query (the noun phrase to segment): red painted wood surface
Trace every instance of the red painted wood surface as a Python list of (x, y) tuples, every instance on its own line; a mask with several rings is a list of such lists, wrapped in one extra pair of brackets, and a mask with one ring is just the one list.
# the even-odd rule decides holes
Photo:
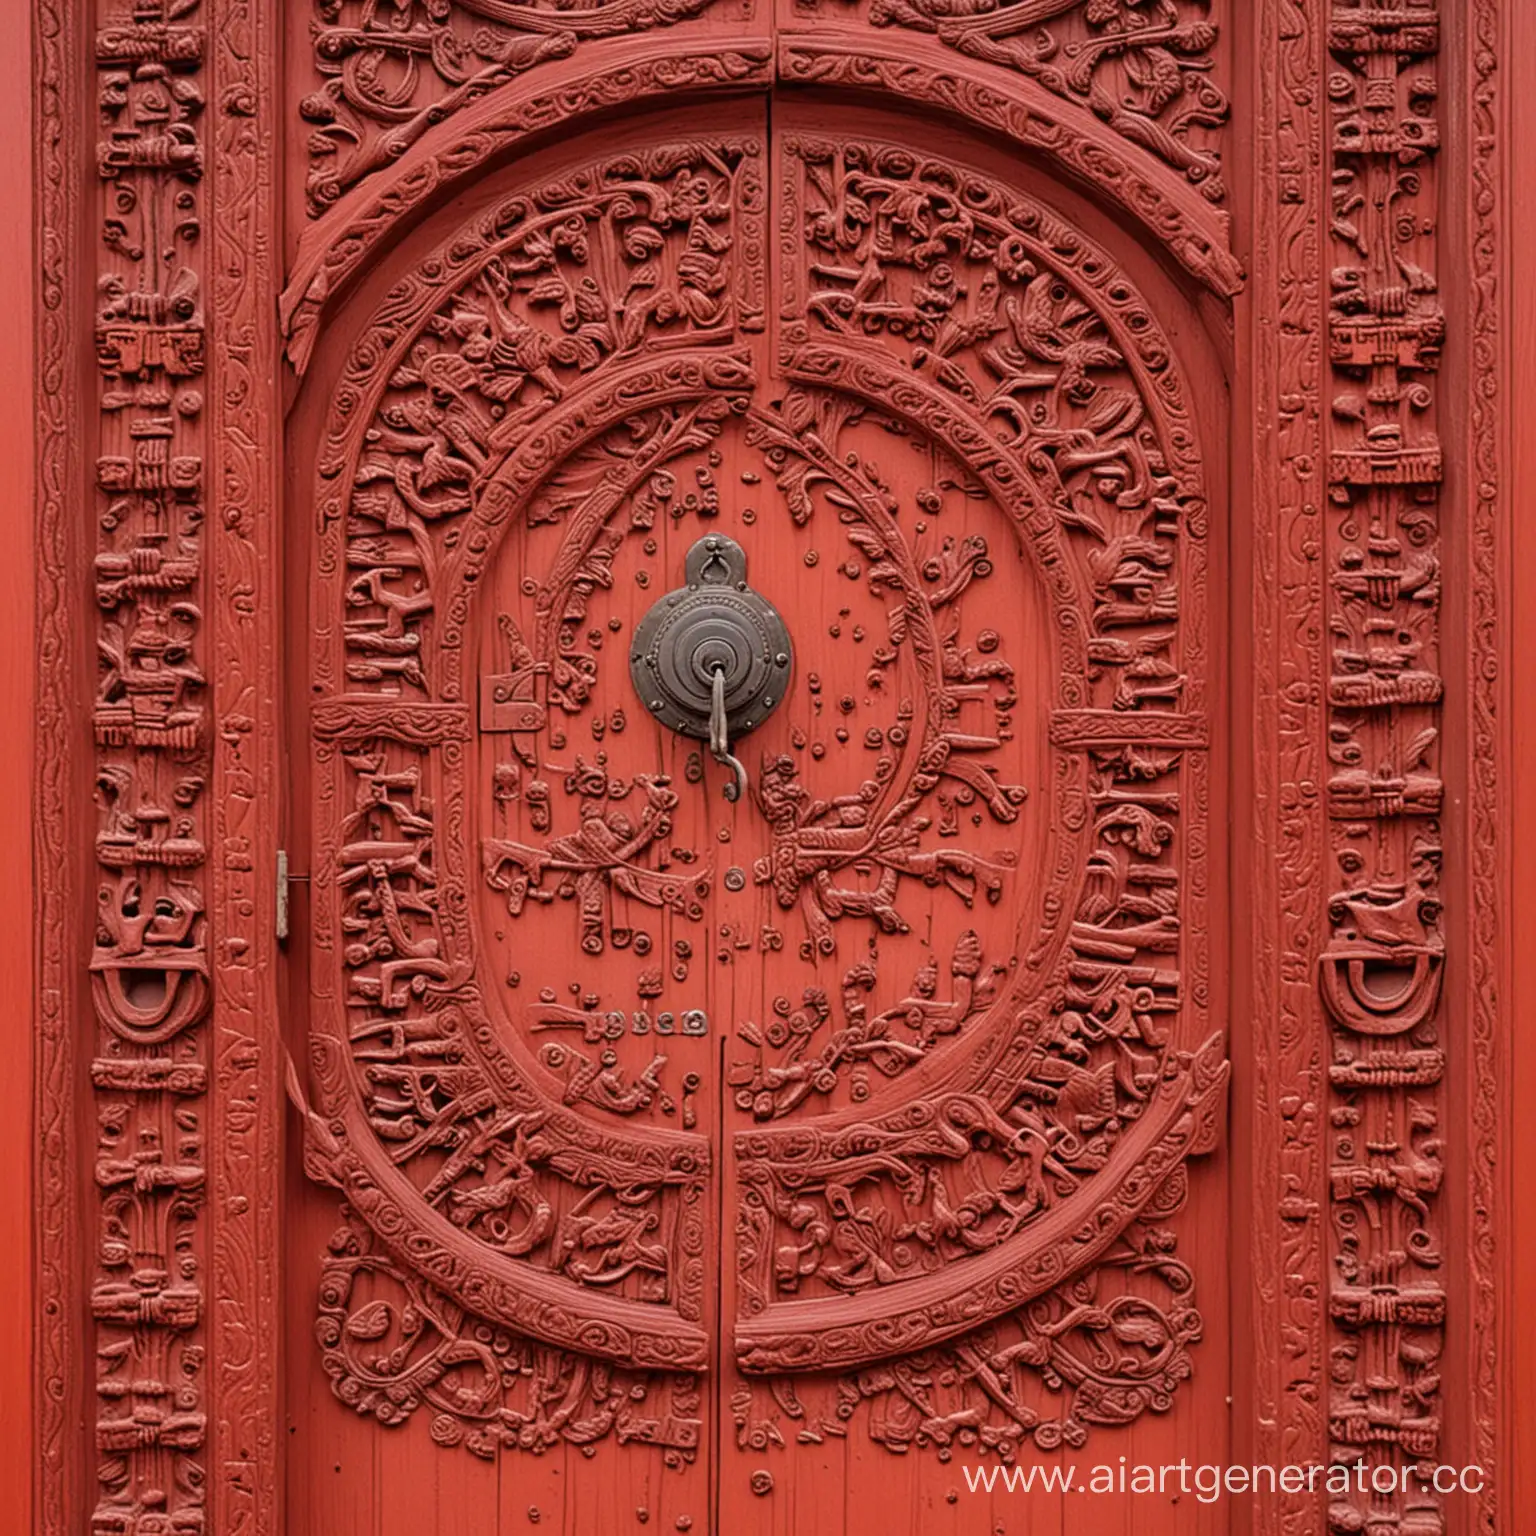
[[(1524, 889), (1506, 832), (1521, 770), (1519, 559), (1521, 261), (1510, 241), (1511, 8), (1043, 0), (956, 17), (949, 6), (677, 0), (665, 7), (190, 0), (35, 3), (34, 96), (35, 316), (35, 536), (5, 570), (36, 589), (38, 670), (4, 706), (34, 764), (35, 875), (4, 898), (36, 912), (34, 1028), (11, 1057), (34, 1076), (35, 1179), (0, 1211), (8, 1251), (34, 1253), (34, 1413), (5, 1449), (38, 1469), (27, 1529), (107, 1536), (669, 1531), (1496, 1531), (1518, 1523), (1524, 1219), (1510, 1175), (1526, 1061), (1514, 1021)], [(793, 637), (782, 703), (734, 748), (750, 782), (737, 804), (705, 745), (664, 728), (629, 673), (639, 626), (707, 534), (728, 535)], [(1481, 1467), (1476, 1495), (971, 1494), (975, 1469), (1359, 1460)]]
[[(4, 770), (11, 789), (5, 800), (5, 837), (16, 854), (15, 874), (5, 890), (4, 963), (15, 999), (4, 1024), (5, 1051), (19, 1081), (31, 1083), (36, 1061), (33, 1012), (19, 1001), (32, 995), (35, 984), (36, 877), (30, 853), (33, 837), (32, 768), (36, 675), (27, 663), (34, 637), (34, 553), (29, 508), (35, 494), (32, 397), (34, 373), (31, 165), (24, 149), (30, 140), (29, 78), (24, 50), (14, 49), (0, 96), (0, 141), (15, 148), (5, 165), (3, 191), (13, 215), (4, 229), (0, 260), (9, 276), (8, 302), (0, 332), (0, 363), (10, 391), (4, 416), (4, 480), (0, 495), (10, 514), (4, 521), (4, 592), (0, 607), (16, 663), (7, 669), (0, 698), (0, 718), (6, 721)], [(36, 1116), (32, 1095), (23, 1094), (4, 1121), (2, 1154), (12, 1172), (0, 1196), (0, 1493), (19, 1530), (34, 1529), (35, 1428), (32, 1329), (37, 1297), (33, 1264)]]

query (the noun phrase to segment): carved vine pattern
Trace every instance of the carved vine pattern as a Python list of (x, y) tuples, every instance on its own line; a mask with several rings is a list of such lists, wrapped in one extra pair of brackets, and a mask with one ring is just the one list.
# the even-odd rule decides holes
[(306, 367), (324, 310), (419, 205), (534, 133), (630, 102), (691, 91), (764, 89), (776, 74), (787, 83), (826, 84), (925, 105), (1002, 134), (1015, 144), (1046, 155), (1139, 221), (1191, 274), (1217, 294), (1228, 298), (1242, 287), (1243, 272), (1231, 251), (1225, 216), (1104, 124), (1074, 113), (1043, 92), (1002, 91), (960, 65), (922, 56), (927, 46), (914, 37), (895, 53), (880, 36), (852, 38), (798, 32), (785, 34), (776, 53), (772, 42), (747, 39), (730, 48), (678, 38), (653, 56), (627, 57), (624, 65), (564, 75), (557, 94), (515, 81), (453, 119), (411, 154), (372, 175), (360, 189), (304, 232), (279, 308), (289, 358), (299, 371)]
[[(1214, 54), (1218, 37), (1210, 0), (870, 0), (862, 12), (872, 26), (930, 34), (946, 47), (972, 58), (1023, 75), (1057, 97), (1089, 110), (1124, 141), (1138, 146), (1177, 171), (1212, 204), (1223, 203), (1227, 192), (1221, 173), (1219, 131), (1229, 118), (1229, 101), (1217, 80)], [(817, 13), (826, 0), (800, 0), (804, 8)]]
[[(1501, 1011), (1509, 994), (1500, 958), (1497, 917), (1503, 885), (1502, 828), (1507, 825), (1507, 770), (1501, 744), (1500, 657), (1507, 638), (1507, 581), (1501, 583), (1501, 477), (1511, 426), (1506, 374), (1510, 350), (1504, 320), (1509, 308), (1497, 278), (1504, 264), (1509, 216), (1503, 165), (1502, 116), (1509, 94), (1502, 62), (1506, 20), (1496, 0), (1474, 0), (1463, 64), (1466, 97), (1474, 125), (1464, 186), (1471, 276), (1467, 339), (1475, 378), (1467, 446), (1476, 486), (1469, 517), (1473, 610), (1465, 669), (1472, 721), (1469, 822), (1472, 911), (1469, 973), (1472, 1143), (1466, 1155), (1464, 1182), (1473, 1216), (1470, 1252), (1474, 1446), (1485, 1464), (1496, 1469), (1500, 1397), (1497, 1197), (1494, 1176), (1501, 1140), (1499, 1082), (1501, 1075)], [(1481, 1531), (1493, 1534), (1500, 1524), (1501, 1480), (1497, 1470), (1475, 1502)]]
[[(429, 131), (543, 62), (569, 57), (584, 40), (667, 27), (705, 14), (712, 0), (596, 0), (580, 6), (511, 4), (504, 0), (409, 0), (386, 10), (366, 0), (315, 0), (311, 53), (317, 86), (299, 103), (311, 163), (305, 190), (311, 216), (319, 215), (359, 182), (398, 160)], [(872, 0), (863, 14), (869, 25), (932, 35), (945, 48), (1018, 74), (1100, 119), (1115, 136), (1167, 164), (1212, 204), (1225, 200), (1218, 139), (1230, 108), (1216, 77), (1217, 28), (1206, 0), (899, 0)]]
[(431, 1411), (430, 1434), (436, 1445), (462, 1448), (487, 1461), (510, 1449), (538, 1455), (568, 1444), (589, 1450), (607, 1438), (661, 1447), (666, 1465), (677, 1468), (695, 1460), (703, 1431), (703, 1395), (699, 1376), (684, 1372), (658, 1375), (567, 1350), (553, 1349), (472, 1315), (380, 1249), (368, 1229), (343, 1208), (343, 1222), (331, 1239), (321, 1278), (317, 1326), (324, 1367), (339, 1400), (386, 1427), (402, 1424), (418, 1411)]
[[(1193, 1374), (1192, 1347), (1200, 1342), (1204, 1322), (1193, 1303), (1194, 1276), (1175, 1255), (1176, 1235), (1146, 1210), (1096, 1266), (952, 1345), (935, 1347), (838, 1378), (830, 1394), (789, 1375), (742, 1383), (731, 1396), (737, 1447), (759, 1452), (789, 1444), (812, 1445), (847, 1436), (860, 1414), (871, 1442), (895, 1454), (921, 1449), (948, 1463), (956, 1453), (1014, 1461), (1026, 1446), (1044, 1452), (1084, 1446), (1095, 1427), (1129, 1425), (1146, 1412), (1167, 1412), (1181, 1384)], [(1125, 1285), (1129, 1276), (1158, 1287), (1155, 1301)], [(1165, 1203), (1170, 1212), (1184, 1197), (1183, 1181), (1173, 1180)], [(1056, 1411), (1040, 1411), (1037, 1386), (1043, 1384)]]

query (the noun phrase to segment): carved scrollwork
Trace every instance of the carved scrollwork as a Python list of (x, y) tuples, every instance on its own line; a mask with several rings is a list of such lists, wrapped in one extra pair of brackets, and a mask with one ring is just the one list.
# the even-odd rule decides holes
[(1139, 221), (1198, 280), (1225, 298), (1242, 288), (1243, 271), (1231, 249), (1226, 215), (1186, 181), (1174, 180), (1093, 115), (1021, 80), (993, 81), (944, 53), (942, 43), (926, 44), (918, 35), (904, 34), (899, 45), (879, 34), (851, 37), (808, 33), (786, 35), (781, 44), (779, 67), (785, 81), (833, 87), (906, 103), (918, 103), (1005, 136), (1023, 149), (1043, 154), (1117, 204), (1124, 215)]
[(1229, 115), (1229, 102), (1216, 77), (1217, 30), (1209, 0), (959, 0), (871, 0), (863, 13), (873, 27), (906, 29), (934, 36), (944, 46), (972, 58), (1024, 76), (1057, 97), (1088, 109), (1126, 143), (1136, 145), (1179, 173), (1212, 204), (1226, 199), (1217, 134)]
[(695, 1376), (630, 1370), (572, 1352), (552, 1349), (474, 1317), (375, 1246), (368, 1229), (349, 1219), (333, 1235), (322, 1274), (317, 1329), (324, 1366), (339, 1400), (387, 1427), (403, 1423), (419, 1412), (431, 1413), (430, 1435), (439, 1447), (460, 1447), (486, 1461), (509, 1449), (540, 1456), (564, 1444), (589, 1449), (608, 1439), (662, 1447), (667, 1465), (677, 1467), (693, 1461), (700, 1445), (702, 1396)]
[(956, 1033), (993, 1002), (1005, 966), (984, 966), (978, 935), (967, 929), (949, 961), (949, 997), (939, 998), (939, 968), (929, 959), (913, 980), (910, 992), (890, 1007), (872, 1014), (867, 999), (876, 982), (876, 966), (867, 961), (848, 969), (841, 981), (838, 1016), (842, 1026), (827, 1029), (835, 1014), (823, 988), (806, 987), (798, 1009), (784, 996), (774, 998), (772, 1015), (760, 1025), (748, 1020), (737, 1027), (740, 1038), (758, 1054), (732, 1064), (728, 1075), (739, 1108), (748, 1109), (758, 1119), (778, 1118), (795, 1110), (812, 1094), (825, 1096), (860, 1062), (868, 1063), (886, 1077), (895, 1077), (918, 1060), (940, 1039)]
[[(1194, 1301), (1194, 1276), (1177, 1255), (1173, 1232), (1146, 1219), (1132, 1224), (1097, 1266), (951, 1345), (928, 1348), (891, 1363), (836, 1378), (834, 1386), (814, 1377), (780, 1377), (744, 1383), (730, 1400), (738, 1444), (743, 1449), (819, 1444), (861, 1432), (874, 1444), (894, 1453), (923, 1449), (946, 1463), (959, 1453), (1014, 1461), (1026, 1445), (1045, 1452), (1085, 1445), (1094, 1427), (1127, 1425), (1145, 1413), (1167, 1412), (1181, 1384), (1193, 1374), (1192, 1347), (1200, 1341), (1204, 1323)], [(1162, 1216), (1173, 1214), (1183, 1197), (1182, 1180), (1175, 1177), (1157, 1203)], [(1158, 1284), (1156, 1300), (1128, 1287), (1131, 1276)]]
[(670, 26), (706, 11), (713, 0), (604, 0), (576, 7), (550, 3), (516, 4), (506, 0), (408, 0), (384, 13), (366, 0), (316, 0), (317, 21), (313, 28), (313, 63), (320, 85), (300, 102), (300, 116), (311, 125), (307, 140), (310, 162), (306, 191), (311, 216), (318, 215), (366, 176), (396, 161), (429, 130), (543, 62), (570, 57), (581, 40)]

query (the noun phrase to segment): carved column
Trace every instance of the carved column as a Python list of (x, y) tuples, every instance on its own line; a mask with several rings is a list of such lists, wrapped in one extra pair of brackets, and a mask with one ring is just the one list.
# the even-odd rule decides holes
[[(41, 709), (39, 846), (46, 868), (39, 1099), (45, 1119), (40, 1349), (41, 1528), (51, 1533), (276, 1529), (276, 1168), (283, 1113), (275, 1092), (270, 903), (275, 600), (272, 132), (254, 119), (271, 40), (251, 31), (274, 20), (267, 7), (193, 0), (104, 0), (92, 13), (38, 6), (41, 251), (45, 275), (40, 357)], [(75, 1402), (92, 1423), (87, 1486), (76, 1486)], [(88, 382), (72, 363), (92, 334), (96, 361)], [(95, 753), (88, 773), (74, 747), (77, 728)], [(221, 364), (208, 368), (210, 334)]]
[[(1254, 1218), (1257, 1458), (1285, 1462), (1321, 1459), (1352, 1470), (1349, 1492), (1329, 1491), (1322, 1516), (1329, 1531), (1445, 1532), (1473, 1508), (1481, 1529), (1493, 1529), (1492, 1159), (1497, 1119), (1498, 867), (1494, 846), (1498, 774), (1496, 502), (1498, 498), (1496, 140), (1497, 5), (1471, 5), (1463, 61), (1475, 127), (1466, 139), (1467, 215), (1441, 175), (1444, 35), (1438, 0), (1386, 6), (1373, 0), (1277, 0), (1256, 12), (1253, 394), (1258, 430), (1252, 579), (1255, 593), (1255, 828), (1265, 880), (1254, 894), (1256, 1175), (1273, 1193)], [(1483, 1496), (1446, 1498), (1416, 1474), (1454, 1456), (1485, 1468)], [(1439, 276), (1445, 232), (1467, 228), (1476, 280), (1444, 300)], [(1260, 1507), (1259, 1530), (1316, 1530), (1318, 1497), (1302, 1493)], [(1443, 349), (1472, 387), (1448, 412), (1440, 375)], [(1469, 1214), (1452, 1218), (1441, 1190), (1447, 1176), (1470, 1187)], [(1442, 623), (1443, 582), (1472, 625), (1468, 638)], [(1467, 819), (1448, 802), (1443, 759), (1467, 787)], [(1448, 1085), (1471, 1083), (1471, 1134)], [(1467, 412), (1467, 461), (1445, 425)], [(1448, 1335), (1471, 1342), (1472, 1360), (1445, 1353)], [(1443, 985), (1458, 965), (1470, 974), (1465, 994)], [(1448, 892), (1473, 903), (1473, 912), (1443, 912)]]
[(1396, 1530), (1440, 1532), (1445, 1506), (1431, 1491), (1379, 1492), (1402, 1467), (1441, 1461), (1441, 1363), (1446, 1315), (1446, 1226), (1440, 1210), (1447, 1045), (1441, 1001), (1444, 962), (1441, 599), (1443, 458), (1436, 381), (1446, 326), (1439, 290), (1439, 18), (1434, 0), (1391, 8), (1336, 0), (1328, 17), (1329, 246), (1328, 512), (1323, 537), (1329, 670), (1325, 712), (1328, 922), (1318, 976), (1330, 1019), (1327, 1115), (1329, 1206), (1328, 1428), (1334, 1460), (1363, 1463), (1371, 1490), (1331, 1497), (1329, 1519), (1336, 1530), (1392, 1518)]
[(96, 929), (89, 960), (96, 1023), (90, 1074), (95, 1195), (88, 1224), (95, 1384), (96, 1530), (136, 1532), (150, 1515), (196, 1530), (207, 1494), (209, 1229), (207, 1217), (210, 957), (208, 830), (211, 733), (206, 665), (206, 208), (207, 124), (206, 34), (196, 5), (102, 1), (96, 12), (96, 416), (87, 439), (95, 465), (97, 683), (92, 719), (96, 753)]

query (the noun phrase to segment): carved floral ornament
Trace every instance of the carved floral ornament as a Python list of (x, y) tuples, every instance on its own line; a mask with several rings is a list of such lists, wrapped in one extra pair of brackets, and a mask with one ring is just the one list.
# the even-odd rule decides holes
[[(434, 1438), (478, 1452), (636, 1435), (691, 1460), (701, 1435), (699, 1373), (719, 1367), (705, 1316), (705, 1217), (719, 1163), (667, 1058), (694, 1024), (639, 1011), (657, 1054), (631, 1075), (611, 1047), (626, 1018), (543, 999), (524, 1005), (487, 963), (486, 911), (517, 927), (571, 911), (584, 953), (637, 943), (616, 908), (692, 922), (718, 873), (709, 862), (660, 867), (685, 786), (579, 757), (551, 781), (551, 744), (592, 719), (611, 658), (595, 621), (618, 570), (663, 527), (713, 517), (721, 443), (738, 442), (783, 534), (836, 542), (883, 633), (870, 656), (869, 777), (850, 794), (820, 799), (796, 753), (753, 765), (751, 794), (768, 846), (754, 873), (780, 913), (758, 948), (850, 960), (837, 999), (811, 993), (766, 1021), (729, 1020), (727, 1128), (740, 1178), (732, 1249), (739, 1306), (725, 1346), (772, 1398), (734, 1402), (742, 1443), (845, 1431), (864, 1399), (885, 1398), (875, 1438), (961, 1410), (1001, 1456), (1169, 1407), (1202, 1325), (1169, 1222), (1184, 1200), (1186, 1160), (1218, 1144), (1227, 1064), (1206, 1014), (1199, 864), (1205, 811), (1203, 599), (1205, 510), (1196, 445), (1171, 350), (1123, 273), (1046, 209), (974, 173), (891, 146), (827, 139), (782, 145), (783, 355), (768, 371), (763, 346), (768, 178), (762, 141), (748, 134), (623, 151), (493, 205), (403, 277), (353, 345), (321, 455), (313, 726), (320, 812), (308, 1168), (348, 1202), (323, 1282), (319, 1335), (338, 1395), (386, 1423), (429, 1409)], [(987, 539), (945, 533), (966, 500), (983, 502), (1033, 563), (1050, 617), (1051, 770), (1033, 791), (1009, 777), (1019, 678), (967, 599), (994, 568)], [(853, 948), (906, 930), (910, 895), (926, 886), (972, 925), (886, 1009)], [(469, 672), (500, 545), (517, 527), (553, 553), (522, 578), (527, 612), (497, 620), (497, 675)], [(861, 445), (870, 431), (907, 443), (936, 467), (934, 489), (894, 493)], [(1039, 870), (1021, 871), (1009, 841), (1032, 813), (1061, 828)], [(974, 919), (994, 907), (1024, 913), (1003, 954)], [(806, 1369), (833, 1373), (827, 1400), (792, 1381)], [(476, 769), (484, 739), (503, 743), (493, 774)]]

